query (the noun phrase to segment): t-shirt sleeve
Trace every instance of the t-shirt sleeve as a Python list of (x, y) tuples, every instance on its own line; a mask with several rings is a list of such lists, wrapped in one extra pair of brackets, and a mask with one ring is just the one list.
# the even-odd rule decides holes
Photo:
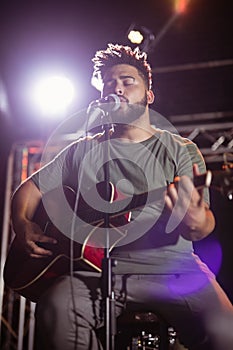
[(72, 170), (73, 162), (73, 155), (74, 145), (73, 145), (66, 148), (59, 153), (55, 158), (32, 175), (30, 178), (39, 189), (42, 193), (46, 193), (65, 184), (69, 186), (70, 176), (73, 172)]

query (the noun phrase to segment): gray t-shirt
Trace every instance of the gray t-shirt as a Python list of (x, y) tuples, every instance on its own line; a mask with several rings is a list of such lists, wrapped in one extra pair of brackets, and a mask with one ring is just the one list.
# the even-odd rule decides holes
[[(124, 211), (125, 202), (129, 204), (129, 208), (133, 207), (131, 214), (131, 220), (125, 215), (110, 220), (111, 225), (109, 230), (103, 227), (98, 229), (96, 236), (103, 236), (108, 232), (110, 236), (111, 255), (117, 259), (116, 273), (182, 273), (199, 269), (198, 259), (193, 253), (192, 242), (186, 240), (180, 235), (183, 225), (167, 213), (164, 204), (163, 193), (167, 185), (172, 182), (176, 176), (186, 175), (192, 178), (192, 164), (197, 163), (202, 174), (206, 170), (202, 155), (195, 144), (189, 140), (169, 132), (156, 129), (155, 134), (145, 141), (137, 143), (124, 141), (114, 138), (106, 142), (102, 136), (98, 136), (81, 139), (67, 147), (54, 160), (30, 177), (40, 189), (42, 193), (46, 193), (62, 185), (68, 186), (84, 198), (95, 211), (110, 211), (111, 215), (116, 212), (116, 207), (106, 207), (106, 203), (96, 190), (95, 185), (105, 180), (106, 170), (103, 165), (107, 163), (107, 175), (112, 185), (110, 193), (115, 197), (111, 199), (117, 204), (117, 208)], [(93, 232), (93, 226), (89, 225), (81, 241), (85, 241), (86, 232)], [(205, 201), (209, 204), (209, 194), (205, 188), (204, 195)], [(140, 204), (142, 199), (146, 201), (144, 205)], [(135, 199), (131, 202), (133, 194)]]

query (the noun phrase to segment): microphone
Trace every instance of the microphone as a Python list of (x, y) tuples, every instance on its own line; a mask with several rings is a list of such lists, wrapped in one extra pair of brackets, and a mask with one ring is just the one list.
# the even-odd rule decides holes
[(89, 105), (87, 113), (88, 111), (88, 113), (94, 109), (98, 108), (103, 111), (108, 113), (117, 111), (120, 107), (121, 101), (118, 95), (114, 94), (110, 94), (105, 97), (94, 101), (92, 101)]

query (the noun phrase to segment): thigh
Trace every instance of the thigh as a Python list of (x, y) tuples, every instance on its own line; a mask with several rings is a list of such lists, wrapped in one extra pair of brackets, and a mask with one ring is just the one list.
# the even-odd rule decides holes
[(139, 308), (143, 310), (149, 310), (160, 316), (175, 328), (178, 333), (180, 338), (189, 349), (211, 349), (209, 342), (209, 337), (208, 324), (213, 316), (220, 315), (227, 309), (232, 311), (232, 306), (227, 297), (216, 281), (203, 274), (199, 274), (170, 276), (129, 276), (127, 283), (127, 303), (129, 308)]
[(65, 276), (61, 276), (57, 281), (40, 299), (37, 305), (36, 314), (36, 340), (38, 349), (59, 349), (63, 350), (74, 349), (100, 349), (95, 333), (95, 328), (100, 326), (102, 321), (101, 302), (101, 294), (99, 276), (86, 278), (82, 276), (80, 278)]
[[(215, 349), (212, 333), (210, 332), (209, 325), (216, 317), (218, 318), (225, 314), (225, 310), (232, 310), (232, 306), (228, 298), (220, 286), (214, 278), (212, 278), (190, 293), (180, 293), (180, 297), (181, 301), (178, 305), (177, 311), (169, 315), (168, 314), (169, 319), (174, 325), (180, 334), (180, 338), (187, 346), (190, 349), (200, 350), (205, 349)], [(219, 327), (216, 331), (216, 337), (221, 331)], [(186, 278), (184, 276), (180, 279), (183, 280), (182, 284), (185, 283)]]

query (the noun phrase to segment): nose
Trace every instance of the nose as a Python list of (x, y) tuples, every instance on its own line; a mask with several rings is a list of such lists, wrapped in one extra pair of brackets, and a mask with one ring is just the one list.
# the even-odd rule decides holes
[(118, 89), (115, 89), (116, 94), (119, 95), (123, 95), (123, 92), (121, 88), (116, 88)]
[(122, 86), (122, 84), (118, 83), (116, 83), (115, 88), (115, 93), (118, 95), (123, 95), (123, 91), (124, 93)]

